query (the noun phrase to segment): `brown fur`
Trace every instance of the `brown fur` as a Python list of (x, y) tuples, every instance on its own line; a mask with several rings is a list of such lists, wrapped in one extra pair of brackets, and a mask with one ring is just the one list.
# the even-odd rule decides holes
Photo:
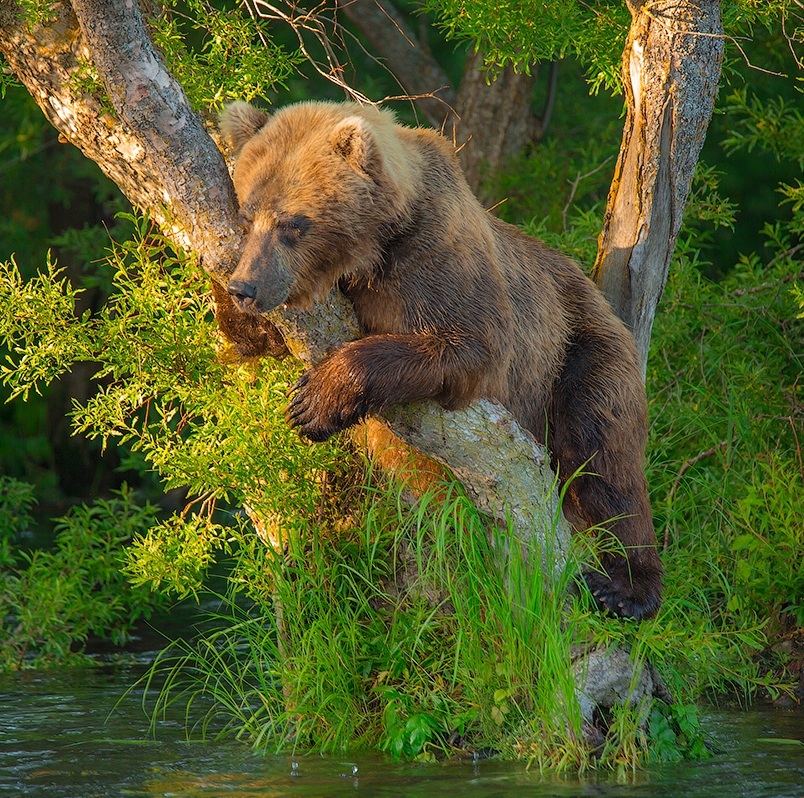
[(215, 317), (218, 325), (227, 340), (235, 347), (237, 360), (268, 356), (282, 360), (289, 353), (283, 338), (275, 326), (260, 316), (244, 313), (235, 305), (232, 296), (214, 278), (211, 282), (211, 290), (215, 307)]
[(389, 113), (350, 104), (306, 103), (284, 108), (270, 118), (239, 102), (225, 112), (223, 126), (239, 155), (234, 182), (250, 236), (228, 288), (240, 309), (261, 314), (281, 304), (303, 308), (338, 284), (353, 303), (366, 337), (343, 346), (299, 379), (287, 412), (289, 421), (311, 440), (320, 441), (393, 404), (431, 398), (453, 409), (482, 396), (500, 402), (540, 440), (547, 441), (562, 481), (583, 470), (569, 485), (567, 508), (581, 525), (605, 527), (626, 549), (602, 554), (605, 573), (590, 572), (586, 577), (599, 602), (616, 614), (647, 617), (655, 613), (660, 602), (661, 574), (643, 468), (647, 426), (644, 388), (632, 338), (594, 286), (570, 259), (488, 214), (473, 197), (448, 143), (433, 131), (401, 128)]

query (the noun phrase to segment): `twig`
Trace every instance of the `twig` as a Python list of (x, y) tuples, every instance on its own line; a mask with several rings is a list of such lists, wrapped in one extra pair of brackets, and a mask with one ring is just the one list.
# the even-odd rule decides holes
[[(794, 61), (799, 69), (804, 69), (804, 60), (796, 53), (794, 44), (797, 42), (801, 44), (801, 41), (796, 39), (794, 35), (788, 34), (786, 26), (787, 26), (787, 15), (783, 10), (781, 20), (782, 34), (786, 41)], [(795, 4), (804, 9), (804, 5), (798, 0), (794, 0)]]
[[(725, 440), (697, 454), (683, 463), (676, 476), (667, 497), (667, 505), (671, 507), (675, 493), (678, 488), (685, 473), (693, 466), (704, 459), (727, 447), (730, 441)], [(664, 551), (668, 549), (670, 536), (671, 520), (668, 520), (664, 530), (662, 551)]]
[(39, 154), (60, 142), (60, 137), (55, 137), (44, 142), (36, 147), (13, 158), (0, 165), (0, 172), (4, 171)]
[[(731, 296), (738, 297), (758, 293), (771, 288), (777, 288), (780, 283), (788, 283), (797, 280), (804, 279), (804, 272), (785, 276), (781, 281), (767, 282), (749, 288), (737, 289), (731, 292)], [(793, 255), (801, 246), (797, 246), (783, 254), (787, 255)]]
[(181, 518), (185, 518), (195, 505), (200, 505), (197, 515), (206, 515), (210, 517), (215, 508), (216, 500), (214, 491), (209, 490), (188, 500), (180, 513)]
[(505, 197), (486, 209), (488, 213), (491, 213), (506, 202), (508, 201), (509, 197)]
[[(448, 101), (439, 96), (439, 92), (450, 92), (452, 87), (445, 85), (428, 92), (413, 94), (406, 92), (402, 83), (384, 61), (368, 51), (356, 36), (345, 28), (336, 18), (338, 6), (329, 15), (322, 12), (332, 10), (324, 1), (309, 10), (302, 10), (293, 5), (286, 11), (266, 0), (243, 0), (243, 4), (251, 17), (279, 21), (288, 25), (297, 37), (301, 53), (318, 74), (343, 90), (347, 97), (358, 103), (375, 106), (385, 102), (398, 101), (434, 100), (444, 107), (445, 117), (455, 113)], [(343, 76), (347, 65), (341, 61), (332, 45), (332, 39), (338, 39), (348, 57), (347, 36), (350, 43), (357, 45), (362, 53), (390, 75), (403, 92), (399, 94), (386, 96), (377, 102), (372, 101), (369, 97), (352, 87)], [(318, 61), (310, 51), (305, 38), (305, 33), (310, 34), (325, 54), (325, 62)], [(377, 7), (411, 47), (416, 46), (385, 9), (378, 2)]]
[(592, 176), (605, 167), (608, 162), (613, 159), (613, 155), (607, 158), (594, 169), (584, 175), (578, 174), (573, 182), (568, 200), (562, 211), (562, 222), (563, 230), (566, 231), (567, 227), (567, 217), (568, 211), (571, 205), (580, 182), (585, 179)]
[[(341, 76), (345, 69), (338, 59), (333, 49), (318, 10), (325, 7), (322, 3), (311, 10), (296, 14), (296, 6), (290, 6), (290, 10), (286, 12), (264, 0), (244, 0), (245, 7), (251, 16), (266, 19), (278, 20), (286, 23), (296, 35), (300, 50), (310, 65), (315, 69), (317, 73), (343, 90), (347, 96), (357, 102), (365, 104), (374, 104), (369, 98), (349, 85)], [(310, 32), (325, 54), (326, 66), (317, 60), (309, 50), (303, 34), (304, 31)], [(342, 30), (337, 21), (327, 19), (334, 29)]]

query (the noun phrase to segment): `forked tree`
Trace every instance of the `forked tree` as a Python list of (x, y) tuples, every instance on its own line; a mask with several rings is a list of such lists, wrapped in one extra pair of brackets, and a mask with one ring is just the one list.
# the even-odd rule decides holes
[[(329, 348), (359, 335), (351, 308), (338, 293), (306, 313), (278, 309), (261, 320), (237, 314), (223, 287), (238, 261), (245, 235), (238, 223), (236, 199), (223, 155), (153, 44), (139, 6), (127, 0), (55, 0), (37, 22), (29, 23), (16, 0), (0, 0), (0, 50), (12, 71), (25, 86), (64, 140), (76, 145), (114, 181), (131, 202), (155, 219), (171, 239), (195, 254), (211, 277), (217, 317), (224, 331), (234, 332), (251, 354), (276, 352), (285, 347), (308, 364), (321, 358)], [(623, 57), (623, 78), (627, 108), (624, 135), (601, 234), (594, 277), (618, 313), (632, 329), (645, 364), (652, 321), (662, 291), (693, 174), (711, 115), (718, 84), (723, 47), (719, 0), (656, 0), (628, 3), (633, 18)], [(381, 420), (401, 441), (450, 468), (482, 511), (500, 523), (512, 523), (521, 537), (543, 544), (545, 535), (567, 536), (566, 525), (552, 525), (558, 501), (544, 448), (519, 428), (504, 408), (482, 401), (452, 414), (431, 403), (394, 410)], [(581, 690), (593, 701), (612, 704), (624, 684), (633, 686), (641, 697), (655, 689), (649, 668), (633, 681), (627, 656), (614, 652), (587, 658)], [(103, 84), (103, 96), (85, 91), (79, 78), (89, 63)], [(368, 19), (384, 1), (358, 0), (350, 14)], [(421, 94), (428, 86), (410, 87)]]

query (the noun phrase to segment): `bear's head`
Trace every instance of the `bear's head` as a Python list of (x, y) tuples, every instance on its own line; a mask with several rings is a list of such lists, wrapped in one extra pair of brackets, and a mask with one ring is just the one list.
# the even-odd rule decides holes
[(227, 106), (219, 123), (225, 139), (238, 156), (234, 172), (234, 182), (240, 206), (240, 219), (248, 234), (242, 256), (227, 288), (240, 309), (261, 314), (281, 305), (303, 308), (327, 294), (340, 278), (350, 275), (369, 275), (379, 259), (384, 238), (406, 214), (414, 192), (416, 155), (401, 140), (393, 115), (370, 106), (309, 102), (288, 106), (270, 116), (242, 101)]

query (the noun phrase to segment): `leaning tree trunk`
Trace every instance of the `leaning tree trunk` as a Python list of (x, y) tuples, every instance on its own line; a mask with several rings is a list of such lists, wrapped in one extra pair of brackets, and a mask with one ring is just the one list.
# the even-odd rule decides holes
[(615, 310), (633, 332), (645, 372), (653, 320), (665, 283), (693, 176), (716, 99), (724, 46), (720, 0), (627, 0), (633, 18), (623, 57), (623, 79), (627, 108), (623, 138), (608, 201), (592, 276)]

